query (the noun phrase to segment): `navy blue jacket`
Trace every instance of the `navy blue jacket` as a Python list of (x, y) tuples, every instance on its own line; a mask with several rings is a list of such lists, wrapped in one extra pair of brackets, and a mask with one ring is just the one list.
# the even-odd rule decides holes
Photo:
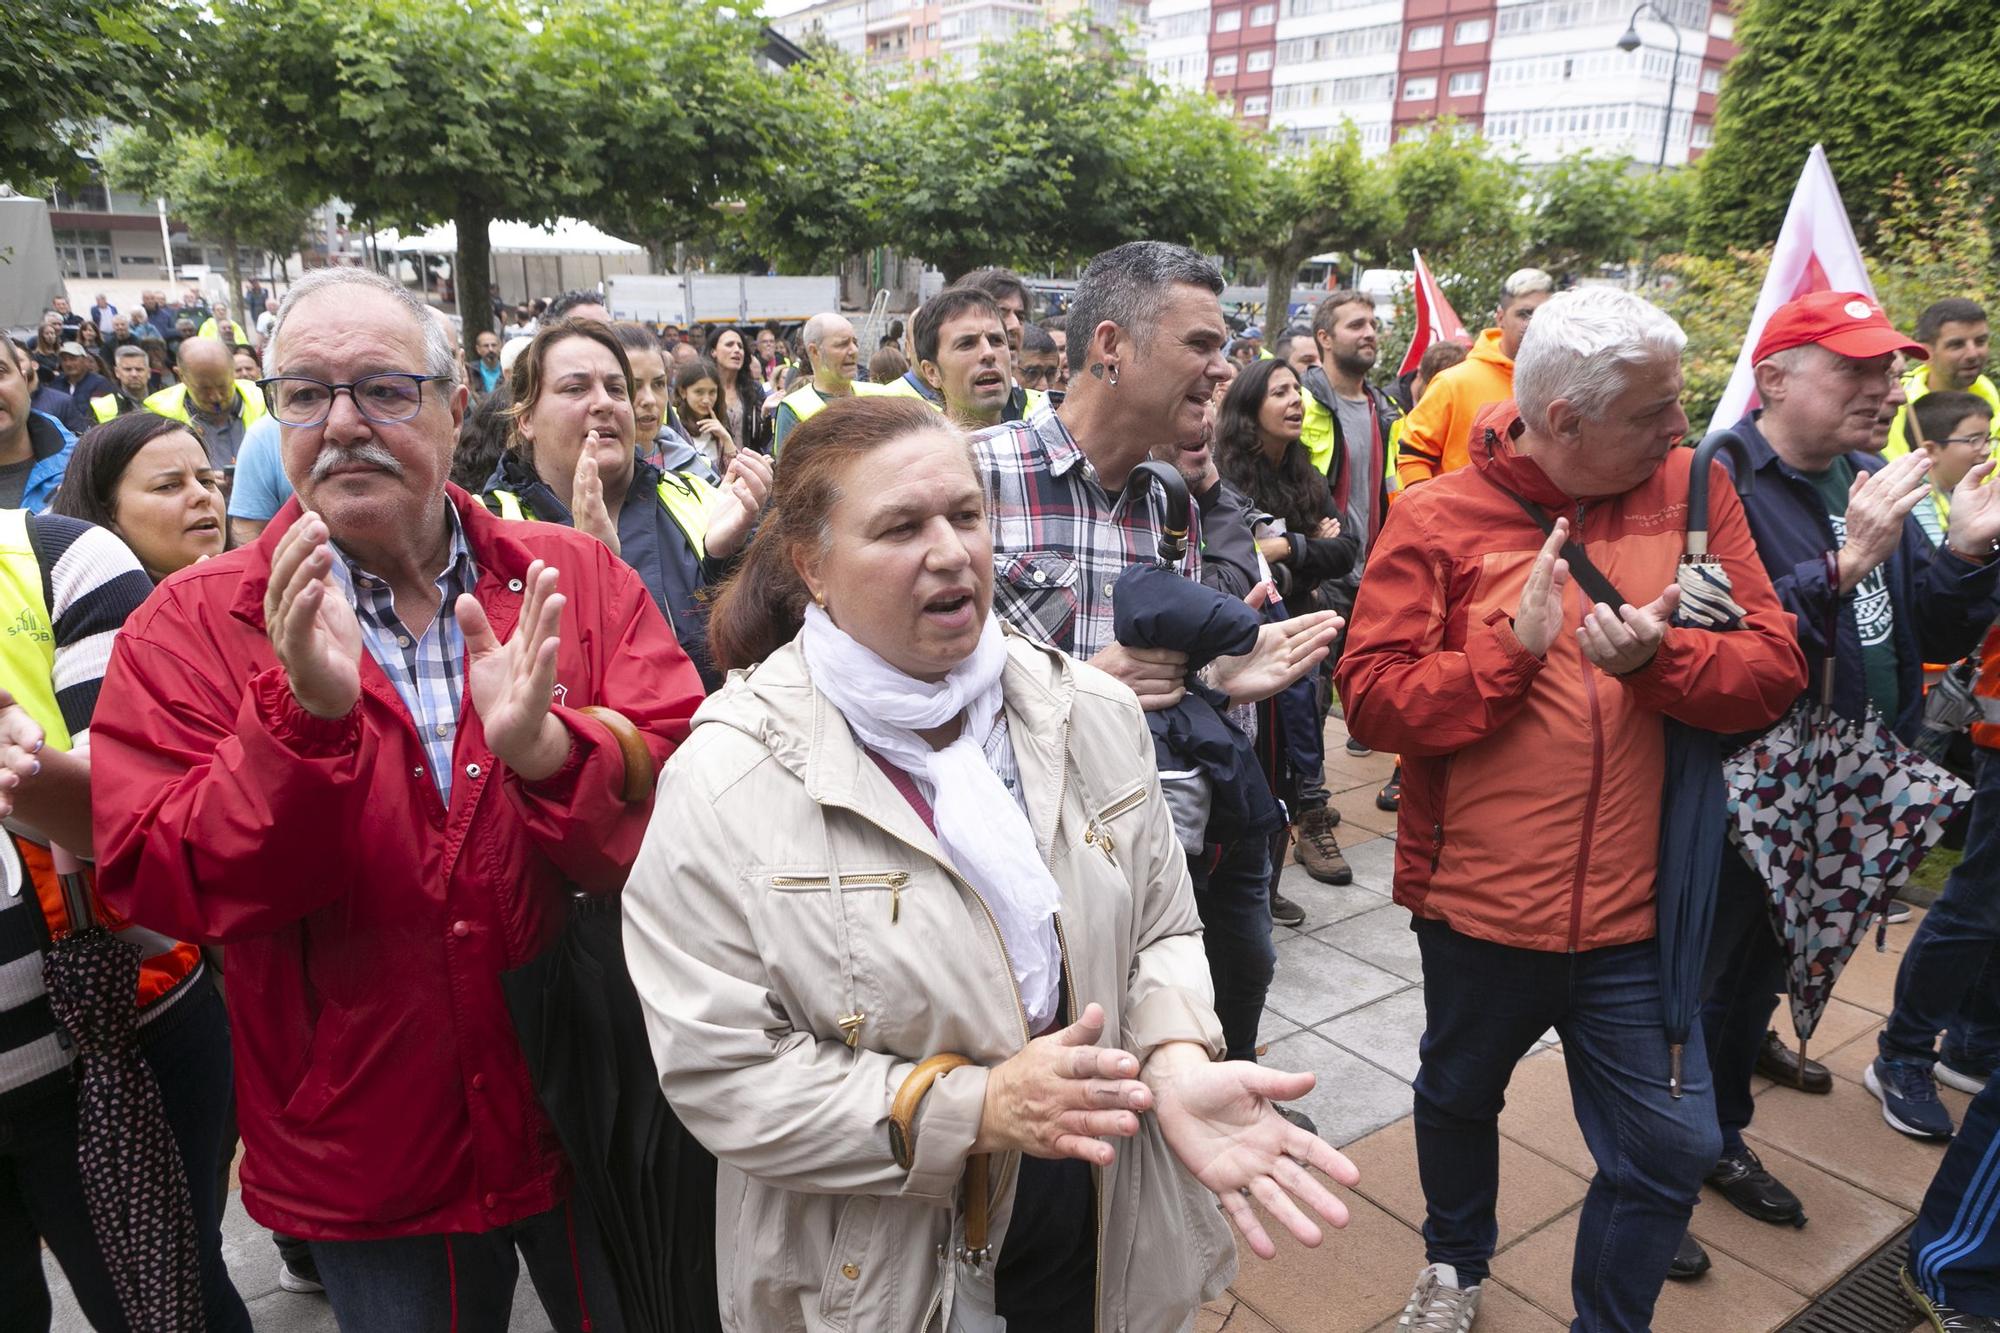
[[(621, 558), (638, 574), (711, 692), (721, 681), (713, 667), (706, 646), (707, 587), (721, 579), (730, 562), (698, 556), (658, 495), (661, 472), (639, 457), (618, 522)], [(573, 527), (572, 513), (520, 455), (510, 449), (503, 456), (483, 489), (482, 500), (492, 512), (500, 512), (494, 491), (512, 491), (533, 518)]]
[[(1827, 650), (1824, 628), (1834, 602), (1839, 604), (1834, 708), (1843, 716), (1859, 720), (1866, 710), (1865, 675), (1859, 632), (1852, 613), (1853, 593), (1839, 594), (1826, 577), (1824, 554), (1834, 547), (1833, 528), (1813, 480), (1780, 459), (1759, 429), (1755, 412), (1734, 427), (1749, 447), (1756, 486), (1742, 502), (1760, 556), (1782, 604), (1797, 617), (1798, 640), (1809, 664), (1814, 698)], [(1955, 662), (1976, 647), (2000, 610), (1995, 594), (2000, 581), (2000, 562), (1972, 563), (1942, 549), (1933, 551), (1918, 522), (1907, 518), (1900, 544), (1883, 567), (1894, 613), (1893, 641), (1897, 659), (1900, 712), (1893, 729), (1908, 742), (1921, 726), (1923, 662)], [(1856, 471), (1877, 471), (1885, 464), (1879, 456), (1854, 451), (1846, 456)], [(1726, 453), (1720, 456), (1733, 475), (1734, 463)]]

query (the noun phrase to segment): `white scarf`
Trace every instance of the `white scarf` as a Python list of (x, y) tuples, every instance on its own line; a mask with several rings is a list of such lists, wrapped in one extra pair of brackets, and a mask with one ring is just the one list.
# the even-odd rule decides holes
[[(952, 863), (984, 900), (997, 920), (1033, 1033), (1053, 1019), (1059, 1004), (1060, 958), (1053, 918), (1060, 905), (1060, 889), (1039, 854), (1036, 837), (1020, 807), (988, 763), (983, 745), (1003, 715), (1001, 678), (1007, 655), (997, 620), (989, 615), (975, 651), (937, 684), (915, 680), (845, 633), (816, 605), (806, 606), (801, 643), (814, 686), (832, 702), (862, 743), (905, 772), (923, 777), (936, 793), (932, 805), (938, 839)], [(917, 734), (963, 716), (958, 738), (940, 750)]]

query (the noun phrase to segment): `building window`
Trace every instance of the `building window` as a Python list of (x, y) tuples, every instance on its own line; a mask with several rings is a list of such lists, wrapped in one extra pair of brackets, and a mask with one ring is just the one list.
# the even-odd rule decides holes
[(1483, 71), (1452, 73), (1448, 83), (1448, 93), (1452, 96), (1468, 96), (1480, 93), (1483, 88)]
[(1241, 28), (1242, 14), (1240, 9), (1230, 9), (1218, 13), (1215, 20), (1215, 32), (1222, 33), (1236, 31)]
[(1215, 60), (1212, 69), (1213, 77), (1227, 77), (1235, 75), (1238, 70), (1238, 57), (1232, 54), (1219, 57)]
[(1713, 132), (1712, 125), (1705, 123), (1700, 123), (1693, 126), (1690, 143), (1692, 148), (1699, 149), (1706, 149), (1713, 145)]
[(1420, 51), (1437, 49), (1443, 45), (1443, 27), (1440, 23), (1409, 28), (1407, 39), (1407, 49), (1411, 51)]
[(1263, 4), (1255, 7), (1252, 11), (1250, 23), (1252, 27), (1258, 27), (1269, 26), (1275, 23), (1276, 15), (1276, 6), (1272, 4)]
[(1273, 52), (1267, 49), (1252, 52), (1248, 55), (1246, 67), (1249, 72), (1262, 72), (1271, 69), (1273, 62)]
[(1435, 77), (1414, 77), (1405, 82), (1403, 93), (1403, 101), (1423, 101), (1435, 98), (1437, 90), (1437, 81)]
[(64, 277), (83, 279), (110, 279), (118, 277), (109, 230), (64, 230), (52, 233)]
[(1244, 101), (1242, 110), (1245, 116), (1262, 116), (1267, 114), (1269, 109), (1269, 97), (1264, 95), (1248, 96)]
[(1718, 67), (1704, 70), (1701, 77), (1700, 86), (1701, 92), (1707, 94), (1719, 94), (1722, 81), (1722, 70)]
[(1708, 32), (1711, 37), (1720, 40), (1733, 40), (1734, 21), (1733, 16), (1725, 13), (1716, 13), (1711, 15), (1708, 24)]
[(1477, 44), (1489, 40), (1492, 25), (1489, 19), (1480, 18), (1457, 22), (1454, 32), (1453, 41), (1455, 45)]

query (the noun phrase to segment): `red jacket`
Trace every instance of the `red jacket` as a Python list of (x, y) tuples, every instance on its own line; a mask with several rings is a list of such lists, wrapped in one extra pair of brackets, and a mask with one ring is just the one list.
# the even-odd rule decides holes
[(1719, 465), (1710, 488), (1711, 551), (1722, 558), (1747, 624), (1726, 634), (1672, 627), (1648, 666), (1616, 678), (1587, 663), (1573, 632), (1586, 611), (1587, 596), (1570, 581), (1563, 630), (1539, 660), (1513, 634), (1512, 617), (1544, 535), (1496, 480), (1556, 517), (1566, 515), (1594, 564), (1633, 605), (1649, 604), (1672, 581), (1685, 541), (1691, 450), (1675, 449), (1649, 479), (1622, 495), (1578, 502), (1560, 491), (1532, 459), (1514, 452), (1509, 435), (1517, 419), (1511, 401), (1481, 417), (1472, 466), (1408, 490), (1389, 518), (1367, 566), (1337, 676), (1350, 730), (1369, 747), (1402, 755), (1404, 781), (1398, 827), (1395, 898), (1418, 916), (1444, 920), (1461, 933), (1511, 946), (1550, 951), (1589, 949), (1645, 940), (1655, 932), (1654, 888), (1665, 763), (1664, 715), (1723, 734), (1762, 728), (1778, 718), (1805, 687), (1807, 671), (1791, 625), (1760, 562), (1740, 503)]
[(529, 785), (497, 765), (466, 690), (449, 810), (441, 803), (412, 721), (387, 678), (364, 652), (362, 699), (345, 719), (320, 721), (298, 707), (267, 640), (262, 605), (275, 546), (301, 511), (291, 500), (254, 544), (184, 570), (162, 584), (119, 633), (93, 726), (93, 785), (101, 894), (132, 919), (181, 939), (226, 945), (246, 1208), (262, 1225), (307, 1239), (356, 1239), (488, 1230), (552, 1208), (564, 1197), (566, 1170), (552, 1128), (540, 1108), (502, 997), (499, 974), (536, 956), (563, 924), (567, 884), (600, 893), (618, 890), (636, 856), (652, 807), (621, 802), (624, 764), (614, 739), (576, 708), (601, 703), (625, 715), (645, 737), (657, 766), (685, 735), (701, 692), (698, 678), (636, 574), (593, 538), (551, 525), (502, 522), (456, 487), (449, 488), (480, 575), (475, 593), (500, 638), (512, 633), (530, 560), (557, 564), (563, 593), (556, 713), (574, 736), (570, 760), (550, 778)]

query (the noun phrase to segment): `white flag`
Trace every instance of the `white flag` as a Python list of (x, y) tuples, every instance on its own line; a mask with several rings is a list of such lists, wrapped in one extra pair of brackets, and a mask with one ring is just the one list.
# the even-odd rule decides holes
[(1809, 154), (1780, 231), (1766, 277), (1734, 369), (1709, 428), (1715, 430), (1732, 426), (1757, 405), (1751, 355), (1771, 314), (1796, 297), (1820, 290), (1856, 291), (1874, 297), (1872, 283), (1822, 145), (1815, 145)]

